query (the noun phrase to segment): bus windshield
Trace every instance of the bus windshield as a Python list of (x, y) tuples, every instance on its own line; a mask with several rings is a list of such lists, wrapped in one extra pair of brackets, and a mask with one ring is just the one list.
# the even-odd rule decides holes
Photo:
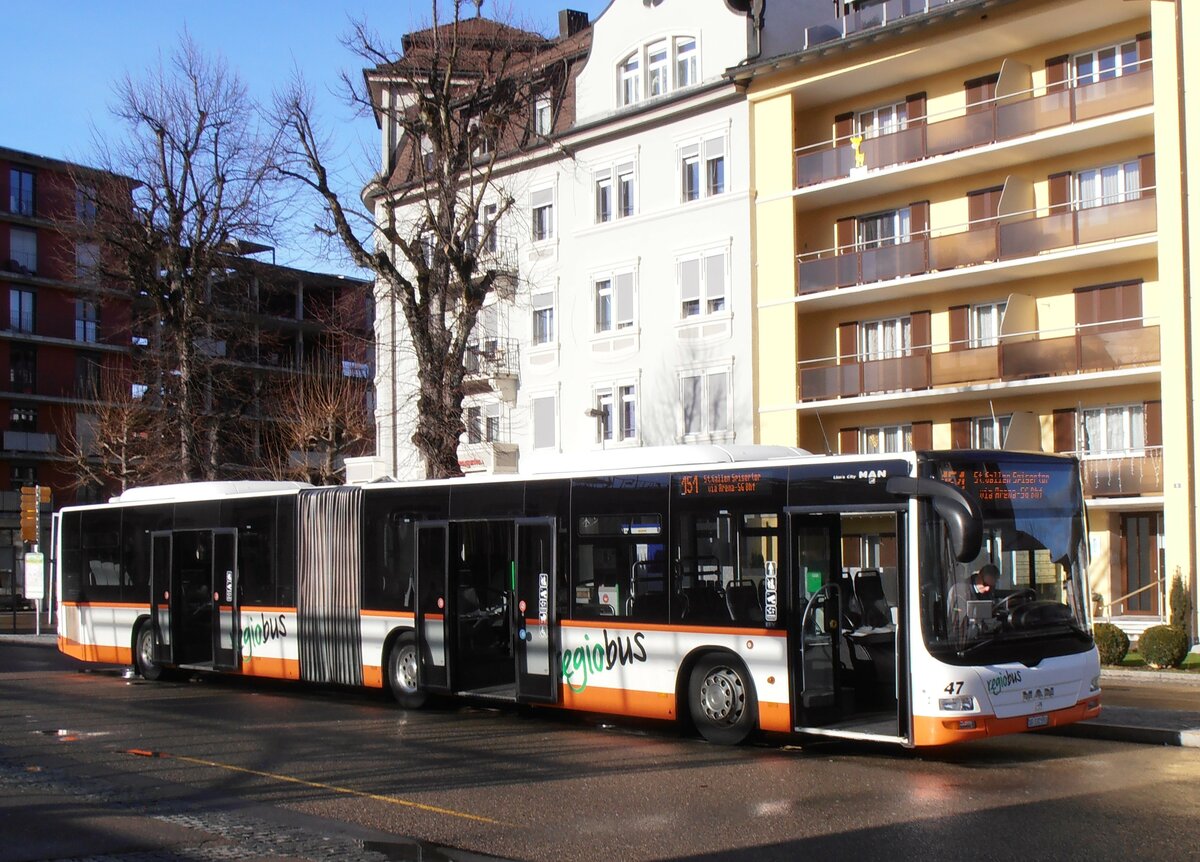
[(1092, 643), (1085, 612), (1086, 584), (1086, 546), (1078, 468), (1073, 460), (991, 454), (940, 461), (935, 466), (935, 476), (977, 497), (983, 517), (983, 542), (976, 559), (960, 563), (950, 550), (944, 525), (934, 516), (925, 535), (929, 562), (922, 573), (921, 599), (924, 636), (931, 652), (946, 660), (972, 662), (1010, 660), (1035, 661), (1046, 656), (1088, 650)]

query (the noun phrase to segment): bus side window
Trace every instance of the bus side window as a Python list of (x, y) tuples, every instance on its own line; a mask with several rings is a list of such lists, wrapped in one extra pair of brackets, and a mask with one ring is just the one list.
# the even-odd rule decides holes
[(62, 580), (62, 601), (78, 601), (82, 599), (81, 586), (82, 554), (80, 550), (82, 513), (76, 512), (63, 513), (60, 527), (62, 538), (62, 559), (60, 565)]
[(83, 588), (88, 601), (122, 601), (121, 556), (121, 509), (88, 511), (83, 515), (81, 542), (83, 568), (82, 575)]

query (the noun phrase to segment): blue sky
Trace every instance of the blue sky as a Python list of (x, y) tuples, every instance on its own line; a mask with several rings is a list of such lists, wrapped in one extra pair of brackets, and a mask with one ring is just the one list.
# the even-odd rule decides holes
[[(429, 20), (429, 0), (189, 0), (42, 0), (38, 2), (5, 4), (5, 59), (0, 81), (0, 145), (60, 159), (91, 163), (93, 123), (102, 135), (113, 131), (108, 112), (114, 83), (127, 72), (136, 77), (173, 50), (184, 27), (207, 53), (220, 54), (241, 77), (254, 97), (269, 102), (273, 88), (286, 82), (297, 65), (320, 100), (319, 108), (328, 130), (336, 134), (336, 148), (346, 159), (369, 160), (368, 171), (378, 159), (378, 134), (372, 119), (356, 119), (334, 93), (341, 70), (357, 71), (362, 64), (338, 42), (353, 17), (363, 17), (389, 43), (398, 46), (401, 34)], [(563, 8), (579, 9), (594, 19), (608, 4), (608, 0), (485, 0), (483, 14), (513, 21), (547, 34), (557, 33), (557, 12)], [(292, 248), (278, 248), (278, 262), (324, 271), (351, 272), (343, 262), (325, 258), (314, 243), (299, 239)]]

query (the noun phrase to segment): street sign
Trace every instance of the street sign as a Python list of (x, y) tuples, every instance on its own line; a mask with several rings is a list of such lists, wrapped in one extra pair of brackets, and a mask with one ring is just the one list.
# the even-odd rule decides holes
[(44, 554), (31, 552), (25, 554), (25, 588), (24, 595), (27, 600), (44, 600)]
[(20, 519), (21, 539), (26, 542), (35, 543), (39, 541), (39, 516), (38, 505), (40, 496), (38, 488), (33, 486), (25, 486), (20, 489)]

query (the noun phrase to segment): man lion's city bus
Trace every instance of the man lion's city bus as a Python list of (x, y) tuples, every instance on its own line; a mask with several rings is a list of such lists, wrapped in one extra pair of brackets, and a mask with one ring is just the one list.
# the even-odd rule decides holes
[[(433, 694), (688, 722), (707, 740), (736, 744), (755, 732), (819, 735), (927, 746), (1071, 723), (1100, 712), (1099, 663), (1088, 619), (1084, 514), (1078, 463), (1069, 457), (1003, 451), (947, 451), (865, 456), (817, 456), (784, 447), (698, 447), (630, 450), (619, 469), (608, 452), (604, 470), (319, 488), (291, 483), (200, 483), (129, 490), (107, 504), (65, 508), (57, 518), (58, 640), (62, 652), (86, 661), (133, 664), (145, 679), (206, 671), (388, 689), (403, 707), (416, 709)], [(963, 593), (972, 575), (989, 563), (998, 570), (997, 587), (985, 596)]]

